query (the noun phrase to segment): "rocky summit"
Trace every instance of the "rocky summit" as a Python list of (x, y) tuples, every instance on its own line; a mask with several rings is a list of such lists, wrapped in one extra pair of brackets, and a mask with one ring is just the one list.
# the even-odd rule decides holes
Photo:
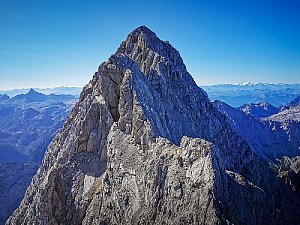
[(167, 42), (161, 40), (147, 27), (142, 26), (131, 32), (113, 56), (100, 65), (92, 80), (84, 87), (79, 101), (73, 109), (62, 130), (58, 133), (49, 146), (41, 166), (32, 181), (19, 207), (7, 221), (8, 225), (23, 224), (154, 224), (296, 224), (300, 222), (297, 208), (297, 200), (289, 188), (283, 189), (284, 185), (269, 168), (268, 164), (254, 153), (246, 142), (232, 130), (221, 113), (213, 107), (204, 91), (198, 87), (188, 72), (178, 51)]

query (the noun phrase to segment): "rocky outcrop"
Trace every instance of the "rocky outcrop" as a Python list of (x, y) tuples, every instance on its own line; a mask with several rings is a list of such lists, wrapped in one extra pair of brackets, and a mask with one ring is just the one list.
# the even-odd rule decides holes
[(295, 156), (297, 157), (283, 157), (282, 159), (278, 160), (279, 162), (279, 166), (274, 168), (278, 175), (283, 181), (286, 185), (285, 184), (282, 191), (286, 191), (286, 195), (293, 204), (291, 204), (292, 206), (296, 205), (299, 209), (300, 205), (300, 156)]
[(279, 122), (283, 124), (283, 127), (285, 123), (288, 123), (288, 121), (298, 123), (300, 122), (300, 104), (298, 104), (294, 106), (286, 106), (286, 109), (281, 110), (280, 112), (276, 114), (264, 119), (266, 121), (270, 121)]
[(20, 206), (8, 220), (6, 224), (201, 224), (231, 223), (236, 224), (279, 224), (300, 222), (293, 211), (282, 207), (282, 194), (274, 195), (281, 185), (266, 163), (253, 153), (247, 143), (234, 132), (220, 113), (213, 107), (204, 91), (198, 87), (186, 69), (178, 52), (167, 42), (162, 41), (146, 27), (139, 27), (131, 33), (107, 62), (102, 63), (92, 79), (82, 92), (79, 100), (61, 131), (50, 144), (42, 163), (29, 188)]

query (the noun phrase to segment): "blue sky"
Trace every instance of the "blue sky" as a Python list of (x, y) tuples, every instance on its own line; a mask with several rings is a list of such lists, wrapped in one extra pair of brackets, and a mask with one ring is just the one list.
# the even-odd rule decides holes
[(239, 0), (183, 1), (120, 1), (116, 1), (38, 0), (17, 1), (13, 0), (0, 0), (0, 89), (6, 89), (26, 87), (83, 86), (89, 81), (101, 62), (106, 61), (109, 56), (114, 53), (120, 44), (132, 30), (141, 25), (146, 25), (155, 32), (161, 39), (169, 41), (181, 54), (188, 70), (199, 85), (208, 84), (244, 82), (267, 82), (300, 83), (300, 0), (273, 0), (267, 1), (261, 0), (243, 1)]

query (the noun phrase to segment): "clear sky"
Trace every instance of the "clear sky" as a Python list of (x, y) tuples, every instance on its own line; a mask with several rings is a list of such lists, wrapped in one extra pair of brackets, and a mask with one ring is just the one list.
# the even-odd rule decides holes
[(0, 0), (0, 89), (6, 89), (26, 87), (83, 86), (89, 81), (101, 62), (106, 61), (109, 56), (114, 53), (120, 44), (132, 30), (141, 25), (145, 25), (154, 31), (161, 39), (169, 41), (180, 52), (189, 71), (199, 85), (208, 84), (244, 82), (267, 82), (300, 83), (300, 0), (250, 0), (162, 1), (139, 0), (135, 1), (125, 0), (106, 1), (50, 0)]

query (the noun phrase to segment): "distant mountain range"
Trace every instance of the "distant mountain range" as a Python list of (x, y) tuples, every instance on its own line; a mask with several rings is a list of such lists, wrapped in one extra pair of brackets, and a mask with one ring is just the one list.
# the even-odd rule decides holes
[[(244, 82), (246, 83), (224, 84), (211, 85), (203, 86), (199, 86), (207, 92), (208, 96), (211, 100), (219, 100), (224, 102), (234, 107), (239, 107), (243, 105), (252, 103), (257, 104), (263, 102), (267, 102), (276, 107), (282, 106), (286, 104), (293, 99), (300, 96), (300, 84), (269, 83), (258, 83)], [(60, 86), (62, 87), (44, 88), (34, 88), (35, 91), (48, 95), (51, 94), (61, 95), (63, 94), (68, 95), (72, 95), (78, 98), (82, 90), (82, 87), (70, 87)], [(0, 96), (2, 93), (2, 98), (13, 97), (17, 95), (28, 93), (30, 90), (30, 88), (26, 88), (22, 89), (0, 90)]]
[[(50, 94), (61, 95), (63, 94), (68, 95), (72, 95), (76, 97), (79, 97), (81, 90), (82, 92), (82, 87), (68, 87), (60, 86), (62, 87), (44, 88), (34, 88), (34, 90), (40, 93), (48, 95)], [(9, 96), (9, 97), (13, 97), (17, 95), (24, 94), (28, 93), (30, 90), (30, 88), (24, 88), (22, 89), (3, 90), (0, 90), (0, 94), (5, 94)]]
[(297, 97), (284, 106), (280, 108), (276, 108), (268, 103), (251, 104), (247, 104), (239, 108), (232, 107), (225, 103), (218, 100), (214, 100), (213, 104), (225, 117), (227, 121), (236, 132), (248, 142), (254, 152), (270, 163), (270, 166), (278, 175), (297, 196), (300, 196), (300, 97)]
[(48, 145), (56, 133), (62, 126), (70, 111), (78, 99), (72, 95), (58, 95), (54, 94), (46, 95), (30, 89), (28, 93), (15, 96), (10, 98), (6, 95), (0, 95), (0, 162), (31, 162), (40, 163), (41, 160)]
[(206, 86), (201, 86), (207, 93), (211, 100), (219, 100), (224, 102), (234, 107), (239, 107), (245, 104), (252, 103), (268, 102), (276, 107), (282, 106), (286, 104), (293, 99), (300, 96), (300, 84), (287, 84), (279, 83), (275, 84), (267, 83), (254, 83), (246, 82), (248, 83), (226, 84), (222, 84)]
[(0, 94), (0, 203), (0, 224), (4, 224), (7, 216), (11, 214), (18, 205), (23, 197), (25, 192), (43, 157), (48, 145), (56, 134), (62, 127), (71, 110), (77, 101), (77, 98), (69, 94), (64, 94), (58, 95), (53, 93), (48, 95), (40, 93), (31, 88), (26, 94), (20, 94), (11, 98), (6, 94)]
[(269, 162), (277, 163), (277, 160), (285, 156), (292, 157), (300, 155), (300, 102), (295, 99), (285, 106), (279, 109), (265, 102), (257, 104), (247, 104), (239, 108), (235, 108), (221, 101), (217, 100), (213, 102), (214, 107), (218, 109), (225, 116), (227, 121), (238, 134), (248, 142), (254, 152)]

